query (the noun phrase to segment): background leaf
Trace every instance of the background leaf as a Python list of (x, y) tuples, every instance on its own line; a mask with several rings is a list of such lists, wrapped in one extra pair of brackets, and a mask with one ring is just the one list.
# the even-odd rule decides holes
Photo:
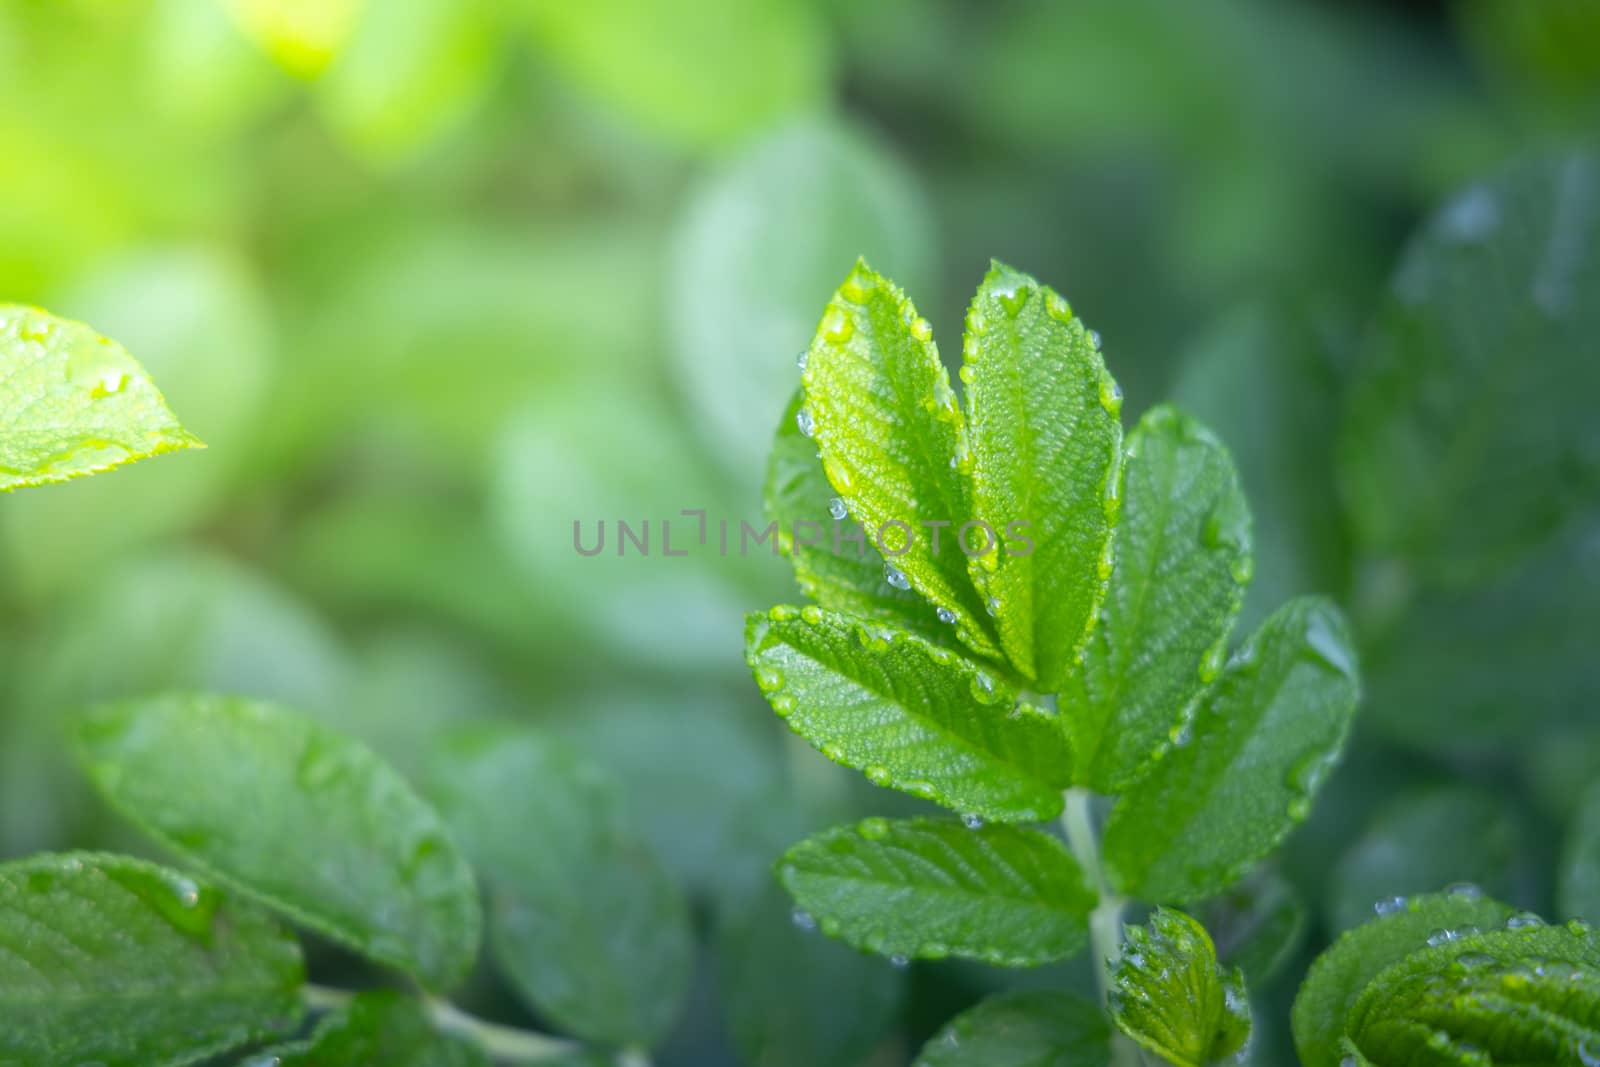
[(258, 1040), (292, 1032), (300, 1018), (299, 990), (305, 975), (298, 943), (260, 910), (226, 901), (221, 894), (174, 871), (124, 857), (77, 853), (39, 856), (0, 865), (0, 1014), (7, 1020), (0, 1032), (0, 1064), (27, 1065), (100, 1063), (108, 1067), (178, 1067)]
[(1111, 967), (1109, 1005), (1113, 1021), (1123, 1033), (1176, 1067), (1204, 1067), (1234, 1054), (1248, 1041), (1251, 1026), (1250, 1008), (1240, 971), (1225, 972), (1218, 964), (1213, 943), (1203, 927), (1187, 914), (1157, 907), (1145, 926), (1127, 926), (1123, 954)]
[(769, 702), (790, 727), (835, 761), (862, 771), (871, 781), (929, 799), (962, 813), (1009, 821), (1042, 821), (1058, 815), (1070, 759), (1062, 733), (1048, 715), (1016, 700), (1013, 688), (960, 656), (905, 632), (885, 630), (810, 606), (804, 609), (780, 607), (747, 618), (746, 657)]
[(484, 1051), (468, 1041), (439, 1032), (417, 999), (397, 992), (378, 991), (359, 994), (344, 1008), (324, 1020), (303, 1047), (277, 1055), (277, 1067), (369, 1067), (380, 1064), (396, 1067), (488, 1067), (490, 1059)]
[(824, 933), (875, 953), (910, 958), (966, 957), (1005, 966), (1030, 966), (1068, 957), (1081, 949), (1087, 938), (1087, 917), (1096, 899), (1076, 861), (1058, 840), (1036, 831), (1004, 826), (970, 828), (953, 819), (888, 820), (870, 817), (856, 826), (839, 827), (813, 836), (790, 849), (779, 863), (779, 876), (797, 904), (816, 919)]
[(1567, 831), (1558, 891), (1560, 914), (1600, 924), (1600, 783), (1591, 786), (1584, 796)]
[(1263, 984), (1280, 970), (1300, 947), (1310, 923), (1307, 908), (1290, 883), (1274, 869), (1263, 869), (1196, 907), (1195, 916), (1212, 937), (1219, 961), (1225, 965), (1238, 967), (1251, 987)]
[(101, 793), (119, 813), (209, 875), (380, 962), (414, 974), (434, 989), (447, 989), (462, 979), (476, 956), (482, 919), (473, 877), (439, 817), (390, 768), (363, 746), (298, 715), (269, 704), (240, 699), (192, 695), (104, 705), (87, 714), (74, 729), (77, 757)]
[(1304, 1067), (1337, 1067), (1342, 1056), (1337, 1043), (1344, 1030), (1346, 1016), (1368, 985), (1378, 974), (1424, 945), (1434, 931), (1468, 927), (1493, 928), (1515, 914), (1511, 907), (1472, 892), (1409, 898), (1386, 904), (1375, 920), (1346, 933), (1318, 958), (1302, 985), (1294, 1004), (1292, 1018), (1296, 1047)]
[(531, 730), (487, 727), (454, 733), (441, 750), (429, 776), (430, 789), (483, 877), (489, 900), (489, 947), (499, 968), (512, 985), (558, 1025), (592, 1041), (649, 1044), (659, 1040), (675, 1020), (689, 983), (692, 943), (684, 896), (655, 857), (623, 823), (617, 790), (606, 775), (559, 742)]
[[(988, 549), (969, 561), (970, 572), (996, 623), (1003, 648), (1013, 664), (1043, 692), (1059, 691), (1075, 667), (1106, 588), (1120, 497), (1121, 391), (1106, 369), (1093, 335), (1059, 295), (1028, 276), (995, 262), (981, 284), (967, 316), (961, 377), (965, 385), (973, 519), (988, 523)], [(1025, 523), (1031, 551), (1010, 553), (1012, 523)], [(965, 457), (957, 453), (958, 469), (966, 473)]]
[(1103, 1067), (1110, 1062), (1110, 1032), (1100, 1006), (1065, 993), (1045, 991), (1028, 991), (993, 996), (955, 1018), (924, 1046), (916, 1062), (933, 1067)]
[(1102, 793), (1117, 794), (1134, 782), (1192, 722), (1199, 694), (1223, 666), (1229, 635), (1252, 570), (1250, 513), (1227, 450), (1206, 428), (1170, 407), (1157, 407), (1144, 416), (1128, 440), (1121, 521), (1116, 534), (1116, 560), (1100, 617), (1089, 642), (1064, 719), (1073, 742), (1076, 780)]
[(0, 424), (0, 491), (59, 481), (107, 469), (142, 458), (199, 445), (199, 441), (182, 428), (142, 369), (122, 347), (81, 324), (59, 319), (37, 309), (0, 304), (0, 382), (5, 383)]
[(1104, 856), (1110, 878), (1121, 891), (1145, 900), (1180, 902), (1199, 898), (1225, 887), (1273, 848), (1308, 814), (1311, 801), (1340, 754), (1358, 699), (1355, 655), (1341, 612), (1326, 600), (1304, 597), (1280, 608), (1233, 656), (1203, 700), (1189, 739), (1173, 748), (1144, 780), (1118, 800), (1105, 827)]

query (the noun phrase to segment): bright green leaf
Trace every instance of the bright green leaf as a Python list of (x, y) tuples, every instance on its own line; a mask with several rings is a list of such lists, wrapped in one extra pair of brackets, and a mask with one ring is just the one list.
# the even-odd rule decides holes
[(1287, 604), (1267, 620), (1234, 655), (1200, 703), (1198, 713), (1150, 775), (1118, 800), (1105, 827), (1104, 855), (1108, 873), (1119, 890), (1144, 900), (1181, 902), (1197, 899), (1227, 886), (1271, 850), (1309, 813), (1310, 803), (1341, 752), (1358, 701), (1355, 654), (1341, 613), (1329, 601), (1304, 597)]
[(1545, 539), (1600, 486), (1600, 457), (1591, 400), (1600, 390), (1600, 363), (1593, 359), (1590, 342), (1600, 324), (1600, 156), (1574, 153), (1522, 161), (1461, 193), (1435, 215), (1403, 257), (1357, 380), (1340, 448), (1342, 482), (1360, 538), (1370, 550), (1402, 555), (1431, 574), (1472, 579)]
[(1146, 926), (1128, 926), (1122, 957), (1112, 965), (1109, 1004), (1113, 1020), (1123, 1033), (1176, 1067), (1204, 1067), (1234, 1054), (1247, 1042), (1251, 1029), (1250, 1008), (1240, 970), (1225, 971), (1218, 963), (1213, 943), (1204, 928), (1190, 916), (1174, 910), (1157, 908)]
[(1113, 533), (1120, 505), (1121, 391), (1105, 367), (1095, 336), (1056, 293), (1025, 275), (994, 262), (968, 310), (961, 377), (966, 386), (970, 466), (958, 464), (960, 473), (971, 472), (972, 519), (988, 525), (973, 531), (969, 572), (996, 620), (1002, 645), (1012, 663), (1042, 691), (1057, 692), (1074, 670), (1111, 575)]
[(301, 1013), (299, 994), (305, 971), (297, 941), (254, 907), (235, 905), (180, 873), (124, 857), (88, 854), (40, 855), (0, 866), (0, 1036), (0, 1063), (8, 1067), (95, 1063), (107, 1067), (179, 1067), (266, 1038), (294, 1032)]
[(957, 1016), (925, 1045), (915, 1062), (926, 1067), (1105, 1067), (1110, 1061), (1110, 1031), (1100, 1006), (1063, 992), (1031, 991), (996, 995)]
[(243, 30), (284, 69), (297, 76), (310, 79), (318, 76), (346, 44), (368, 0), (228, 0), (227, 7)]
[(442, 748), (429, 778), (430, 789), (483, 877), (489, 901), (489, 945), (500, 970), (542, 1013), (573, 1033), (597, 1041), (650, 1044), (660, 1039), (675, 1020), (690, 979), (692, 945), (686, 901), (657, 858), (623, 823), (620, 796), (610, 778), (559, 742), (529, 730), (483, 728), (456, 733)]
[(1001, 825), (972, 828), (955, 819), (887, 820), (875, 817), (817, 834), (791, 848), (779, 863), (779, 877), (801, 908), (815, 918), (824, 933), (875, 953), (906, 958), (965, 957), (1004, 966), (1031, 966), (1072, 956), (1087, 940), (1087, 919), (1097, 900), (1075, 859), (1057, 839), (1037, 831)]
[(1219, 962), (1240, 969), (1249, 985), (1260, 985), (1277, 973), (1300, 947), (1309, 924), (1308, 910), (1292, 885), (1274, 870), (1264, 869), (1195, 907), (1195, 915), (1213, 938)]
[(778, 523), (779, 548), (791, 559), (801, 591), (821, 606), (869, 621), (880, 622), (936, 640), (949, 633), (951, 628), (940, 622), (933, 606), (912, 591), (895, 587), (886, 578), (885, 561), (875, 547), (850, 541), (852, 520), (834, 517), (844, 506), (826, 479), (814, 441), (802, 434), (795, 422), (805, 398), (797, 389), (779, 427), (769, 455), (765, 497), (768, 517)]
[(1600, 783), (1591, 786), (1582, 799), (1567, 831), (1558, 892), (1560, 911), (1565, 916), (1600, 923)]
[(789, 726), (833, 760), (862, 771), (871, 781), (935, 801), (961, 813), (1008, 821), (1043, 821), (1059, 814), (1070, 764), (1065, 740), (1051, 717), (1018, 700), (1012, 686), (957, 654), (904, 632), (884, 629), (810, 606), (775, 608), (747, 619), (746, 657), (768, 701)]
[(1250, 514), (1227, 450), (1206, 428), (1172, 408), (1158, 407), (1146, 414), (1129, 438), (1121, 522), (1117, 532), (1116, 561), (1100, 621), (1090, 638), (1087, 654), (1075, 678), (1077, 694), (1063, 714), (1073, 742), (1076, 780), (1102, 793), (1119, 794), (1143, 774), (1194, 714), (1194, 703), (1221, 668), (1252, 565)]
[(35, 308), (0, 304), (0, 491), (66, 480), (163, 453), (200, 446), (199, 441), (181, 427), (140, 365), (120, 346), (79, 323), (59, 319)]
[[(897, 582), (904, 582), (949, 616), (961, 641), (984, 655), (997, 654), (986, 604), (971, 584), (959, 531), (971, 514), (969, 468), (960, 458), (968, 453), (963, 417), (927, 324), (901, 290), (859, 261), (828, 305), (809, 350), (802, 376), (806, 400), (799, 416), (802, 431), (815, 436), (828, 480), (871, 540), (881, 545)], [(968, 532), (968, 544), (978, 548), (981, 529)]]
[(222, 697), (181, 695), (101, 706), (86, 715), (74, 729), (78, 760), (113, 808), (210, 876), (379, 962), (414, 974), (433, 988), (446, 989), (462, 980), (477, 954), (482, 917), (473, 876), (440, 819), (398, 775), (367, 749), (305, 717), (265, 703)]
[(1380, 906), (1378, 919), (1348, 932), (1318, 958), (1302, 985), (1293, 1007), (1292, 1020), (1296, 1046), (1304, 1067), (1340, 1067), (1339, 1040), (1344, 1031), (1346, 1017), (1368, 984), (1380, 973), (1426, 944), (1426, 939), (1436, 931), (1476, 926), (1485, 929), (1498, 926), (1514, 916), (1512, 908), (1469, 891), (1390, 901)]
[(1475, 927), (1438, 929), (1404, 959), (1381, 972), (1360, 995), (1344, 1020), (1345, 1045), (1376, 1067), (1394, 1064), (1457, 1064), (1468, 1067), (1490, 1064), (1547, 1064), (1556, 1067), (1588, 1067), (1600, 1059), (1600, 935), (1585, 924), (1548, 928), (1524, 918), (1520, 927), (1481, 932)]
[(437, 1030), (418, 999), (397, 992), (377, 991), (357, 995), (350, 1004), (322, 1022), (310, 1039), (297, 1049), (282, 1051), (261, 1067), (391, 1067), (489, 1067), (490, 1059), (480, 1047)]

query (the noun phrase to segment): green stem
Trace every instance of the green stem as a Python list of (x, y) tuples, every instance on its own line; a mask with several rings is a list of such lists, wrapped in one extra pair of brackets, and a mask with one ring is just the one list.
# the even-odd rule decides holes
[[(1092, 814), (1093, 793), (1083, 787), (1066, 790), (1062, 821), (1069, 847), (1098, 895), (1099, 901), (1090, 918), (1090, 938), (1096, 981), (1102, 1007), (1108, 1007), (1110, 969), (1120, 959), (1123, 939), (1122, 918), (1126, 900), (1111, 890), (1101, 860), (1100, 845)], [(1112, 1043), (1112, 1067), (1138, 1067), (1140, 1060), (1138, 1048), (1122, 1034), (1114, 1032)]]
[[(482, 1047), (494, 1060), (519, 1064), (528, 1064), (555, 1061), (582, 1048), (578, 1043), (544, 1034), (491, 1023), (468, 1014), (443, 999), (425, 996), (423, 1003), (431, 1022), (439, 1031), (465, 1037)], [(323, 1011), (339, 1010), (347, 1006), (356, 994), (351, 992), (313, 985), (303, 987), (302, 996), (309, 1007)], [(617, 1067), (649, 1067), (649, 1059), (635, 1049), (618, 1054)]]

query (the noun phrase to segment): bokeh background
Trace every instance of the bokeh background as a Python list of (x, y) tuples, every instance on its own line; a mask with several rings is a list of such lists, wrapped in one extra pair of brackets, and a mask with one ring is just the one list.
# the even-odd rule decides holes
[[(691, 894), (703, 948), (696, 983), (660, 1065), (903, 1064), (935, 1025), (988, 990), (1087, 979), (1083, 964), (1018, 975), (949, 963), (898, 970), (793, 928), (765, 867), (798, 834), (856, 813), (905, 807), (824, 763), (767, 712), (742, 663), (741, 612), (795, 597), (785, 563), (767, 556), (578, 557), (571, 524), (671, 519), (684, 508), (758, 522), (765, 453), (825, 299), (860, 253), (907, 288), (954, 354), (963, 310), (992, 255), (1040, 276), (1100, 332), (1131, 415), (1173, 397), (1212, 423), (1235, 450), (1256, 510), (1258, 563), (1247, 625), (1292, 592), (1328, 591), (1353, 611), (1370, 681), (1359, 735), (1312, 820), (1250, 888), (1256, 916), (1298, 925), (1297, 950), (1259, 989), (1257, 1062), (1283, 1064), (1286, 1002), (1310, 953), (1384, 897), (1467, 879), (1542, 912), (1598, 906), (1558, 897), (1562, 829), (1600, 766), (1600, 417), (1558, 424), (1524, 459), (1561, 488), (1522, 530), (1519, 508), (1497, 517), (1501, 553), (1441, 569), (1428, 542), (1387, 540), (1338, 474), (1354, 397), (1374, 389), (1373, 336), (1409, 235), (1483, 176), (1584, 142), (1600, 130), (1600, 6), (1588, 0), (1466, 0), (1412, 4), (1297, 0), (684, 0), (0, 0), (0, 295), (85, 321), (128, 346), (209, 448), (0, 503), (0, 857), (70, 846), (135, 847), (86, 795), (63, 753), (58, 718), (86, 701), (196, 687), (277, 698), (353, 731), (411, 770), (448, 723), (494, 718), (543, 723), (619, 774), (640, 828)], [(1592, 339), (1536, 334), (1505, 360), (1505, 381), (1531, 367), (1552, 392), (1441, 390), (1430, 418), (1487, 418), (1489, 436), (1542, 422), (1551, 395), (1599, 401)], [(485, 980), (466, 999), (485, 1015), (535, 1023)], [(1590, 252), (1597, 230), (1582, 216), (1562, 222)]]

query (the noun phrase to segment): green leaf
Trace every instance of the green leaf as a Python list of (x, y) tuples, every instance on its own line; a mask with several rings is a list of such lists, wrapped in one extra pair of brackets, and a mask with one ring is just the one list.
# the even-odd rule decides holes
[(141, 367), (122, 347), (81, 324), (57, 318), (37, 309), (0, 303), (0, 492), (73, 478), (175, 450), (201, 446), (199, 441), (183, 429)]
[(1495, 898), (1504, 898), (1514, 891), (1519, 880), (1519, 845), (1524, 835), (1509, 799), (1477, 788), (1448, 786), (1406, 793), (1384, 807), (1355, 844), (1339, 857), (1330, 873), (1324, 910), (1329, 928), (1338, 932), (1372, 918), (1374, 902), (1417, 893), (1435, 891), (1453, 883), (1475, 883)]
[(1071, 759), (1063, 735), (1050, 716), (1018, 701), (1011, 686), (955, 653), (905, 632), (886, 630), (811, 606), (801, 609), (783, 606), (747, 618), (746, 657), (769, 703), (790, 727), (835, 761), (862, 771), (871, 781), (935, 801), (958, 812), (1004, 821), (1043, 821), (1059, 814)]
[(1122, 517), (1117, 533), (1116, 560), (1100, 622), (1091, 636), (1081, 670), (1074, 677), (1076, 697), (1063, 715), (1073, 743), (1076, 780), (1100, 793), (1118, 794), (1143, 775), (1195, 713), (1194, 704), (1221, 668), (1252, 565), (1250, 514), (1226, 448), (1203, 426), (1169, 407), (1157, 407), (1144, 416), (1130, 438), (1124, 480)]
[(1157, 907), (1146, 926), (1128, 926), (1122, 957), (1111, 966), (1109, 1005), (1113, 1021), (1124, 1034), (1177, 1067), (1205, 1067), (1237, 1052), (1248, 1040), (1251, 1026), (1250, 1009), (1240, 970), (1225, 971), (1218, 964), (1213, 944), (1205, 929), (1188, 914)]
[(838, 827), (813, 836), (791, 848), (779, 863), (779, 877), (798, 905), (817, 920), (824, 933), (874, 953), (907, 958), (967, 957), (1003, 966), (1031, 966), (1069, 957), (1081, 949), (1087, 939), (1087, 917), (1097, 901), (1076, 861), (1058, 840), (1038, 831), (1000, 825), (971, 828), (954, 819), (889, 820), (868, 817), (856, 826)]
[(1120, 507), (1121, 391), (1105, 367), (1093, 335), (1057, 294), (1028, 276), (994, 262), (967, 313), (962, 377), (966, 390), (974, 520), (987, 523), (987, 549), (969, 560), (969, 572), (996, 619), (1001, 642), (1010, 661), (1043, 691), (1057, 692), (1073, 671), (1105, 592), (1112, 565), (1112, 535)]
[(618, 790), (610, 778), (559, 742), (531, 730), (484, 728), (456, 732), (442, 747), (429, 777), (430, 789), (483, 877), (489, 900), (489, 943), (499, 969), (518, 991), (561, 1027), (590, 1040), (653, 1045), (675, 1021), (691, 975), (692, 944), (686, 900), (654, 854), (624, 824)]
[(1250, 985), (1260, 985), (1276, 974), (1298, 950), (1309, 925), (1307, 908), (1290, 883), (1274, 870), (1263, 869), (1196, 907), (1196, 917), (1212, 935), (1219, 962), (1239, 968)]
[(1398, 555), (1442, 578), (1470, 580), (1516, 557), (1554, 532), (1600, 486), (1600, 443), (1596, 440), (1592, 399), (1600, 390), (1600, 364), (1592, 358), (1590, 340), (1600, 329), (1600, 186), (1600, 159), (1590, 152), (1525, 159), (1464, 190), (1434, 216), (1404, 255), (1357, 379), (1340, 447), (1342, 482), (1360, 538), (1368, 550)]
[(1544, 927), (1525, 919), (1517, 928), (1480, 932), (1474, 927), (1436, 930), (1405, 959), (1381, 972), (1364, 990), (1345, 1018), (1345, 1044), (1373, 1065), (1432, 1063), (1477, 1067), (1484, 1064), (1551, 1064), (1560, 1067), (1586, 1067), (1600, 1059), (1600, 936), (1585, 924), (1575, 922), (1566, 927)]
[(1104, 831), (1104, 857), (1109, 876), (1119, 891), (1143, 900), (1181, 902), (1199, 899), (1228, 885), (1271, 850), (1308, 814), (1311, 801), (1340, 754), (1358, 699), (1355, 654), (1341, 612), (1325, 599), (1304, 597), (1283, 606), (1236, 652), (1201, 701), (1195, 720), (1148, 776), (1116, 802)]
[(1567, 832), (1558, 890), (1560, 912), (1569, 917), (1600, 923), (1600, 784), (1594, 784), (1584, 794)]
[(75, 726), (77, 759), (108, 803), (152, 837), (220, 882), (383, 964), (414, 974), (432, 988), (445, 990), (464, 978), (477, 953), (482, 918), (473, 876), (437, 814), (390, 768), (364, 747), (309, 719), (267, 703), (202, 695), (178, 695), (96, 707)]
[(385, 1067), (489, 1067), (490, 1059), (480, 1047), (437, 1030), (419, 1000), (393, 991), (375, 991), (359, 994), (345, 1008), (324, 1020), (309, 1040), (296, 1049), (286, 1049), (267, 1062), (275, 1067), (370, 1067), (381, 1064)]
[(795, 359), (815, 329), (819, 299), (837, 285), (840, 266), (863, 254), (916, 293), (931, 283), (937, 263), (932, 251), (934, 220), (916, 174), (894, 155), (890, 139), (875, 130), (825, 115), (804, 117), (768, 132), (712, 171), (688, 199), (675, 226), (667, 281), (667, 314), (673, 364), (690, 417), (690, 427), (708, 447), (710, 456), (742, 490), (758, 471), (749, 460), (771, 442), (773, 420), (800, 378)]
[[(998, 656), (987, 606), (971, 584), (959, 532), (971, 513), (969, 471), (960, 458), (968, 454), (963, 416), (927, 324), (902, 291), (860, 261), (829, 303), (808, 352), (802, 378), (807, 402), (800, 415), (803, 432), (814, 432), (828, 481), (908, 585), (951, 617), (958, 638), (981, 655)], [(976, 548), (981, 531), (971, 531), (967, 542)]]
[(178, 872), (124, 857), (77, 853), (39, 856), (0, 865), (0, 1045), (0, 1063), (8, 1067), (93, 1063), (108, 1067), (179, 1067), (262, 1039), (294, 1032), (301, 1014), (299, 994), (305, 971), (297, 941), (254, 907), (236, 905)]
[(1025, 991), (992, 996), (953, 1019), (925, 1045), (915, 1062), (926, 1067), (1105, 1067), (1110, 1061), (1110, 1031), (1099, 1005), (1059, 991)]
[(1307, 976), (1293, 1005), (1292, 1020), (1296, 1047), (1304, 1067), (1340, 1067), (1339, 1040), (1344, 1031), (1346, 1017), (1368, 984), (1380, 973), (1426, 944), (1426, 939), (1437, 930), (1461, 929), (1470, 926), (1489, 928), (1503, 924), (1515, 914), (1511, 907), (1469, 891), (1384, 902), (1377, 919), (1346, 933), (1317, 959)]
[(836, 519), (833, 512), (843, 507), (824, 474), (815, 442), (800, 432), (796, 420), (804, 402), (804, 391), (796, 390), (775, 436), (768, 461), (765, 498), (768, 517), (778, 523), (778, 544), (791, 561), (802, 593), (826, 609), (911, 631), (936, 642), (951, 631), (940, 621), (933, 606), (912, 591), (891, 585), (886, 577), (885, 560), (873, 545), (851, 542), (853, 519)]

